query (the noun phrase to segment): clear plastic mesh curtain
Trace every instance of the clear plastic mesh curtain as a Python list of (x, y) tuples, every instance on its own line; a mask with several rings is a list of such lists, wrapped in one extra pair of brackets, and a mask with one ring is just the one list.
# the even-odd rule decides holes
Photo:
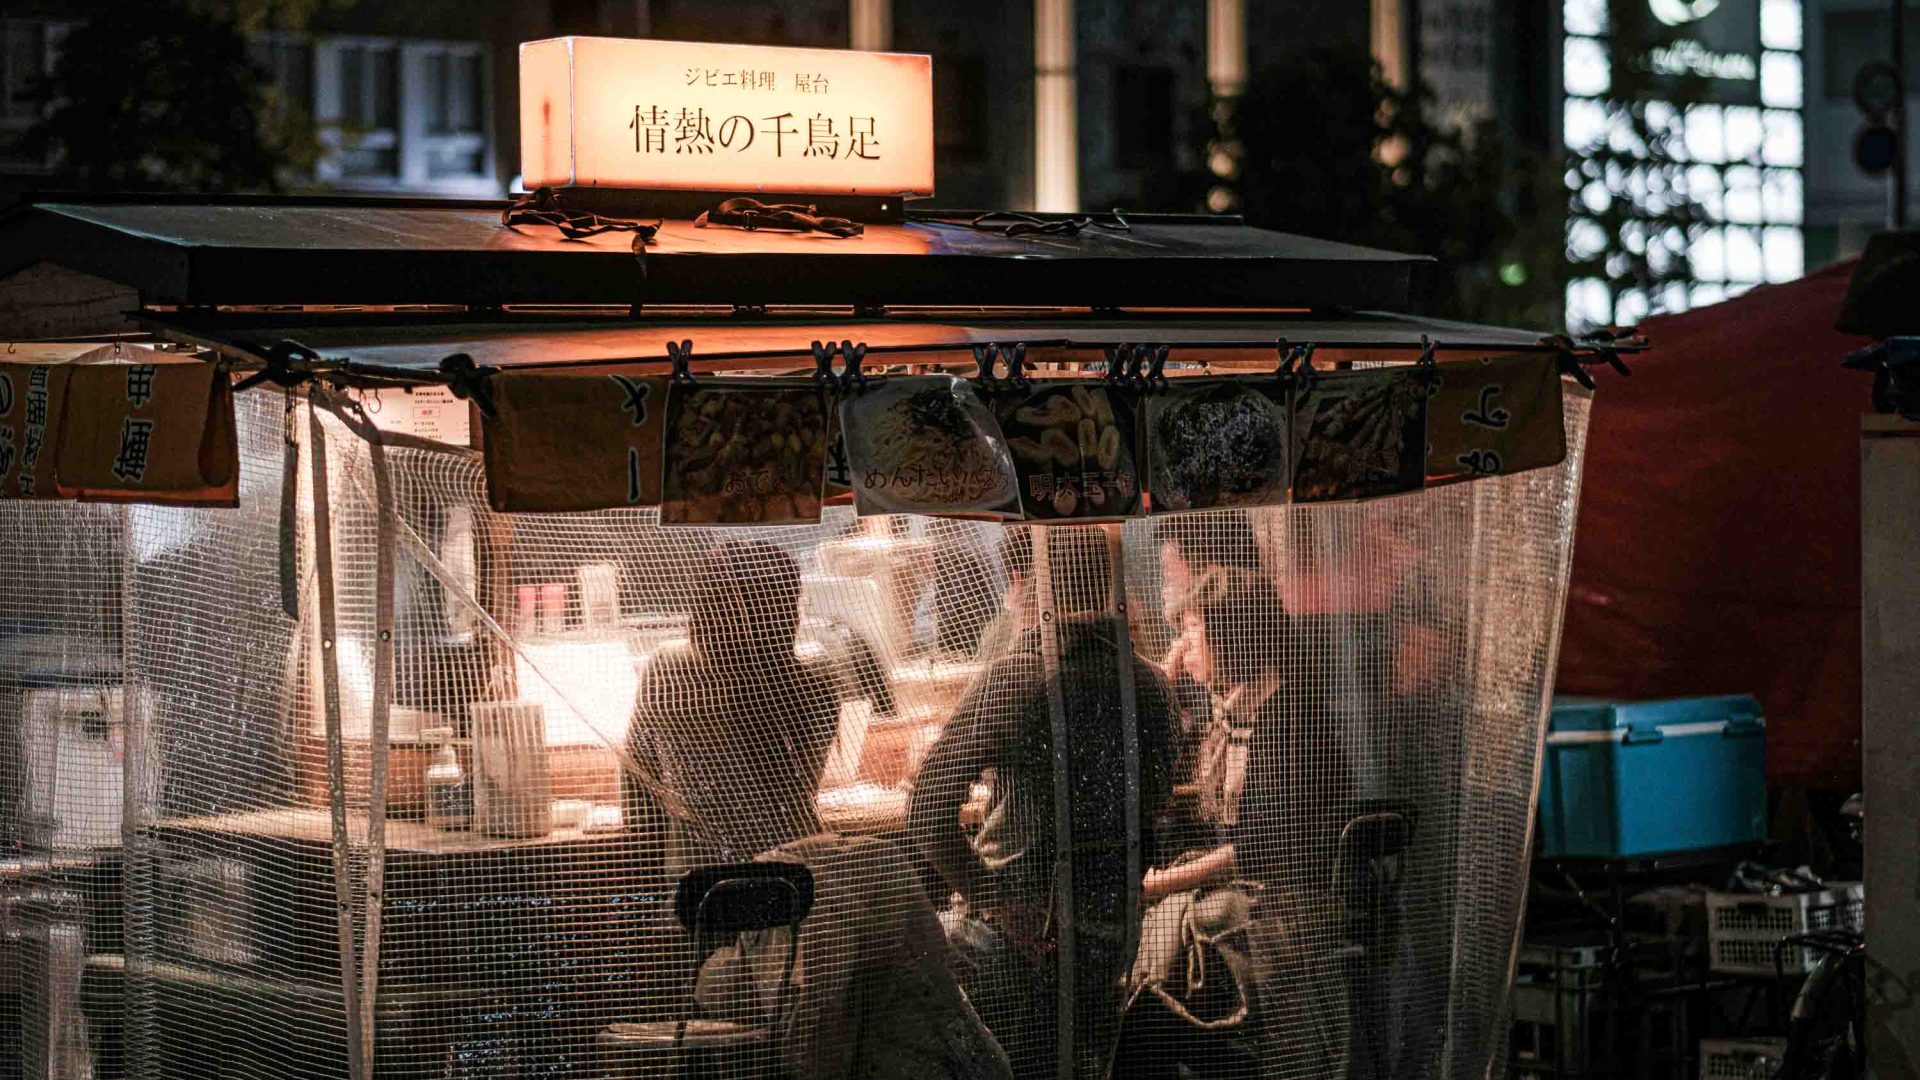
[(114, 508), (0, 501), (0, 940), (0, 1076), (81, 1076), (97, 1062), (111, 1068), (118, 1060), (116, 998), (89, 970), (90, 955), (118, 952), (122, 863), (119, 856), (121, 759), (126, 705), (119, 612), (124, 517)]
[[(1587, 401), (1568, 395), (1569, 457), (1564, 466), (1384, 499), (1056, 529), (829, 512), (817, 527), (662, 529), (653, 511), (494, 515), (477, 455), (389, 444), (379, 456), (341, 420), (323, 413), (327, 498), (317, 509), (309, 414), (275, 393), (240, 398), (243, 475), (237, 511), (0, 504), (7, 658), (1, 709), (30, 707), (43, 682), (120, 693), (125, 785), (87, 788), (123, 825), (67, 846), (30, 809), (47, 784), (5, 772), (8, 947), (35, 957), (0, 994), (27, 1060), (66, 1060), (64, 1076), (403, 1077), (969, 1077), (1097, 1075), (1483, 1077), (1503, 1059), (1505, 994), (1523, 895), (1533, 784), (1570, 551)], [(728, 900), (676, 907), (688, 871), (746, 863), (774, 868), (740, 887), (753, 926), (727, 925)], [(330, 581), (319, 574), (319, 521), (330, 526)], [(87, 782), (60, 756), (53, 780)]]

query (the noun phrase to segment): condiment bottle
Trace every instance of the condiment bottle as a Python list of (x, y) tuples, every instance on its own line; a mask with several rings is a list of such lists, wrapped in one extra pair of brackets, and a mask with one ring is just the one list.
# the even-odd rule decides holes
[(446, 830), (467, 830), (472, 824), (472, 785), (466, 772), (460, 765), (450, 729), (441, 728), (425, 734), (439, 739), (439, 746), (425, 776), (427, 819), (429, 826)]

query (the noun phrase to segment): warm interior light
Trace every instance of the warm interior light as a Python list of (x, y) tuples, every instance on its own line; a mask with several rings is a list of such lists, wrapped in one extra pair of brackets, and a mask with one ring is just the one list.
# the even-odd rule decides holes
[(604, 38), (570, 37), (523, 43), (520, 48), (522, 170), (526, 187), (561, 186), (801, 194), (928, 195), (934, 189), (931, 60), (923, 55)]

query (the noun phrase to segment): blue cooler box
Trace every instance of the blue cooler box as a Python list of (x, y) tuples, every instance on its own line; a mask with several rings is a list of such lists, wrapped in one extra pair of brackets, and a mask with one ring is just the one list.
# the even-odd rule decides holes
[(1757, 842), (1765, 838), (1766, 808), (1764, 719), (1758, 702), (1748, 694), (1653, 701), (1614, 701), (1574, 698), (1556, 698), (1547, 737), (1539, 802), (1541, 855), (1553, 857), (1601, 857), (1634, 856)]

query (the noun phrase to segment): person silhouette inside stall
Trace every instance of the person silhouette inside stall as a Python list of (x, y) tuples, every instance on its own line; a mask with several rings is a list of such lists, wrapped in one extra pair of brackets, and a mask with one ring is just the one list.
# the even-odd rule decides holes
[(800, 570), (791, 555), (764, 540), (727, 540), (710, 551), (693, 571), (685, 647), (668, 647), (650, 659), (642, 673), (628, 745), (635, 761), (656, 768), (660, 784), (677, 798), (695, 827), (678, 839), (675, 865), (727, 857), (744, 858), (821, 831), (815, 801), (827, 751), (837, 729), (839, 697), (832, 674), (797, 658), (795, 648), (799, 620)]
[[(1002, 552), (1013, 642), (973, 683), (917, 773), (909, 810), (909, 836), (955, 902), (942, 916), (959, 957), (962, 985), (1022, 1077), (1055, 1076), (1058, 1060), (1063, 920), (1071, 919), (1074, 1044), (1093, 1054), (1104, 1053), (1116, 1028), (1119, 982), (1132, 961), (1128, 946), (1137, 914), (1138, 881), (1129, 879), (1125, 684), (1130, 679), (1139, 767), (1138, 827), (1143, 858), (1154, 858), (1153, 827), (1171, 791), (1172, 708), (1159, 670), (1138, 656), (1122, 655), (1123, 628), (1112, 601), (1114, 570), (1108, 535), (1098, 526), (1047, 529), (1047, 583), (1037, 582), (1033, 528), (1010, 527)], [(1071, 742), (1064, 755), (1070, 787), (1072, 897), (1057, 894), (1055, 709)], [(985, 792), (977, 828), (970, 831), (961, 818), (977, 787)], [(1042, 636), (1055, 634), (1055, 649)]]
[(729, 540), (715, 547), (693, 572), (686, 644), (653, 656), (643, 673), (629, 738), (630, 752), (672, 804), (672, 813), (633, 776), (627, 803), (643, 836), (649, 820), (672, 838), (662, 868), (674, 879), (691, 870), (722, 878), (748, 860), (805, 866), (814, 896), (796, 939), (786, 930), (746, 933), (704, 955), (694, 955), (691, 941), (665, 949), (668, 992), (693, 982), (692, 1001), (672, 1000), (668, 1006), (772, 1033), (784, 1076), (800, 1080), (908, 1080), (1007, 1080), (1007, 1061), (953, 979), (943, 933), (902, 848), (882, 838), (825, 834), (815, 802), (843, 698), (859, 696), (866, 679), (835, 672), (832, 656), (806, 662), (796, 657), (801, 586), (798, 565), (788, 553), (762, 540)]
[[(1183, 787), (1193, 803), (1182, 840), (1212, 834), (1212, 845), (1192, 846), (1145, 874), (1143, 896), (1157, 907), (1149, 914), (1142, 951), (1152, 952), (1159, 934), (1178, 931), (1181, 920), (1224, 943), (1233, 970), (1221, 970), (1204, 1003), (1178, 970), (1136, 968), (1124, 1048), (1141, 1076), (1177, 1076), (1205, 1061), (1237, 1060), (1288, 1075), (1335, 1075), (1347, 1053), (1348, 1010), (1341, 967), (1339, 905), (1333, 898), (1340, 837), (1355, 786), (1330, 698), (1313, 675), (1314, 662), (1287, 663), (1293, 623), (1274, 584), (1261, 574), (1215, 566), (1194, 577), (1181, 610), (1184, 668), (1207, 687), (1213, 700), (1208, 729), (1183, 766)], [(1218, 1021), (1245, 1004), (1245, 1019), (1207, 1031), (1133, 1013), (1151, 981), (1200, 1021)], [(1181, 912), (1168, 931), (1166, 912)]]

